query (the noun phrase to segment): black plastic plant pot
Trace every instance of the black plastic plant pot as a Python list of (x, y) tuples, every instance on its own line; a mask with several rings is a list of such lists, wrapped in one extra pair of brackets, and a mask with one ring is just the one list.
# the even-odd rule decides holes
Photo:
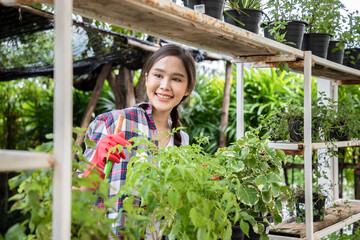
[(344, 54), (344, 58), (343, 65), (345, 65), (353, 68), (358, 69), (360, 70), (360, 48), (353, 48), (349, 49), (345, 49)]
[(331, 35), (326, 33), (313, 33), (309, 34), (304, 34), (304, 38), (303, 49), (305, 51), (312, 51), (312, 54), (326, 59)]
[(202, 5), (205, 7), (205, 14), (211, 16), (215, 18), (220, 19), (222, 18), (224, 5), (224, 0), (184, 0), (184, 6), (189, 7), (187, 8), (195, 9), (196, 11), (196, 7), (198, 7)]
[[(285, 42), (285, 44), (294, 47), (298, 49), (301, 49), (303, 41), (305, 27), (307, 24), (306, 22), (302, 21), (290, 20), (292, 21), (288, 21), (287, 26), (286, 24), (285, 29), (281, 29), (278, 34), (282, 34), (286, 33), (284, 38)], [(273, 22), (269, 22), (261, 24), (261, 27), (264, 28), (264, 36), (273, 40), (274, 40), (274, 38), (270, 33), (269, 31), (274, 28)]]
[(290, 141), (295, 142), (303, 142), (304, 137), (303, 130), (304, 120), (303, 122), (303, 117), (297, 117), (289, 119), (288, 120), (288, 129), (290, 137)]
[[(324, 220), (326, 196), (321, 196), (317, 194), (313, 194), (313, 220), (314, 222), (318, 222)], [(296, 215), (299, 219), (300, 218), (305, 221), (305, 197), (303, 196), (299, 196), (296, 200)]]
[(343, 64), (344, 48), (345, 47), (337, 46), (340, 41), (334, 40), (330, 40), (328, 49), (327, 58), (328, 60), (341, 64)]
[[(259, 240), (261, 235), (257, 233), (255, 233), (249, 222), (249, 237), (245, 234), (242, 231), (239, 225), (233, 226), (232, 227), (232, 235), (231, 239), (234, 240)], [(265, 233), (268, 226), (268, 224), (264, 222), (264, 218), (265, 218), (269, 221), (267, 222), (273, 222), (273, 218), (272, 216), (269, 216), (265, 217), (256, 217), (255, 219), (258, 221), (262, 221), (262, 223), (264, 227), (264, 232), (262, 233)]]
[[(257, 34), (259, 33), (259, 26), (263, 13), (264, 15), (263, 11), (256, 9), (239, 9), (239, 13), (236, 9), (232, 9), (224, 12), (224, 21), (231, 24)], [(234, 18), (240, 22), (236, 21), (232, 18)], [(240, 24), (239, 22), (243, 23), (244, 25)]]
[(329, 136), (330, 139), (325, 139), (328, 140), (341, 141), (345, 141), (349, 140), (350, 136), (350, 130), (347, 128), (346, 127), (342, 129), (338, 127), (334, 127), (330, 129)]

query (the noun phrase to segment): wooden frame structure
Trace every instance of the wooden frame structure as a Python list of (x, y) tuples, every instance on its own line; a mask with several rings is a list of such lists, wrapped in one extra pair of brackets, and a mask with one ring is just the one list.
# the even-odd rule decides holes
[[(243, 90), (243, 62), (256, 62), (258, 66), (273, 67), (280, 61), (287, 61), (293, 71), (304, 73), (305, 139), (303, 144), (305, 158), (306, 200), (306, 239), (317, 239), (317, 235), (313, 233), (312, 210), (312, 190), (311, 151), (318, 145), (311, 142), (311, 95), (311, 75), (335, 80), (342, 84), (360, 84), (360, 71), (355, 69), (337, 64), (294, 48), (263, 37), (208, 16), (178, 5), (169, 0), (86, 0), (60, 0), (0, 0), (0, 4), (9, 5), (36, 3), (55, 5), (55, 70), (54, 139), (55, 149), (53, 155), (0, 150), (0, 169), (4, 171), (34, 168), (41, 168), (54, 167), (54, 186), (53, 239), (65, 240), (70, 239), (71, 193), (71, 148), (72, 104), (71, 86), (72, 78), (71, 35), (71, 15), (73, 11), (83, 16), (113, 24), (122, 27), (149, 34), (206, 50), (228, 55), (233, 57), (235, 62), (240, 62), (237, 71), (238, 78), (237, 123), (237, 137), (241, 137), (244, 131)], [(326, 233), (337, 230), (331, 227)], [(278, 149), (282, 146), (273, 146)]]

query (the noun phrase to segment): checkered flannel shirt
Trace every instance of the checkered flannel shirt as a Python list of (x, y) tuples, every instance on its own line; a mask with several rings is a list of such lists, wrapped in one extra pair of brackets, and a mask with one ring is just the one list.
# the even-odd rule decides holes
[[(117, 123), (119, 115), (124, 115), (125, 117), (123, 122), (121, 131), (124, 133), (126, 141), (133, 137), (146, 135), (149, 140), (154, 139), (157, 133), (155, 124), (152, 115), (152, 106), (148, 103), (141, 103), (129, 108), (121, 110), (116, 110), (97, 116), (95, 120), (91, 122), (85, 136), (85, 138), (89, 139), (95, 142), (96, 146), (100, 139), (107, 135), (114, 133), (115, 127)], [(110, 211), (106, 214), (108, 218), (117, 218), (117, 220), (113, 227), (113, 233), (120, 239), (124, 239), (120, 234), (121, 227), (124, 226), (124, 216), (120, 211), (122, 208), (124, 197), (118, 198), (117, 194), (120, 188), (125, 184), (127, 169), (127, 165), (130, 158), (135, 155), (135, 150), (129, 153), (125, 148), (126, 159), (120, 159), (120, 163), (114, 164), (109, 177), (109, 183), (114, 188), (109, 188), (108, 194), (110, 198), (116, 197), (115, 206), (115, 211)], [(95, 148), (86, 147), (84, 154), (85, 157), (90, 161), (95, 153)], [(99, 207), (103, 207), (103, 201), (100, 197), (96, 204)], [(135, 132), (134, 129), (140, 130)], [(111, 235), (108, 239), (112, 239)]]

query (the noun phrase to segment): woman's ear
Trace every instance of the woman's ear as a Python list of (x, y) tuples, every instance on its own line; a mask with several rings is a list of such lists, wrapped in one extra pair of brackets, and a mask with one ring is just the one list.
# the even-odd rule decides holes
[(192, 93), (188, 90), (187, 89), (184, 95), (184, 96), (188, 96)]

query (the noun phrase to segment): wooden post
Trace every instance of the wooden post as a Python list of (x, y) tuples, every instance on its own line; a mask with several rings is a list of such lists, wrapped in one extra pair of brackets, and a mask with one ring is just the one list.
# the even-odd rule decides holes
[(221, 114), (220, 132), (219, 143), (219, 147), (221, 148), (226, 146), (226, 143), (227, 135), (225, 132), (225, 128), (227, 127), (228, 123), (229, 108), (230, 102), (230, 92), (231, 82), (232, 70), (232, 66), (231, 62), (226, 61), (226, 74), (224, 87), (223, 98)]
[(116, 75), (113, 73), (110, 75), (108, 81), (111, 88), (114, 94), (115, 98), (115, 105), (116, 109), (123, 109), (127, 107), (133, 106), (135, 103), (135, 94), (133, 84), (133, 74), (132, 70), (129, 69), (122, 65), (121, 65), (119, 69), (119, 73), (120, 74)]
[[(145, 78), (145, 64), (142, 68), (140, 77), (139, 78), (137, 84), (135, 88), (135, 95), (136, 103), (138, 103), (146, 101), (147, 97), (146, 93)], [(154, 53), (150, 52), (152, 53), (147, 52), (145, 58), (145, 62), (147, 62), (148, 58)]]
[[(96, 84), (94, 89), (90, 100), (87, 106), (87, 108), (84, 114), (80, 127), (83, 128), (87, 128), (90, 122), (91, 118), (91, 116), (96, 106), (98, 100), (100, 96), (103, 85), (105, 80), (111, 71), (112, 65), (113, 64), (109, 63), (103, 66), (99, 75), (97, 79)], [(76, 139), (76, 143), (77, 145), (81, 145), (83, 141), (84, 137), (82, 134), (78, 134)]]

